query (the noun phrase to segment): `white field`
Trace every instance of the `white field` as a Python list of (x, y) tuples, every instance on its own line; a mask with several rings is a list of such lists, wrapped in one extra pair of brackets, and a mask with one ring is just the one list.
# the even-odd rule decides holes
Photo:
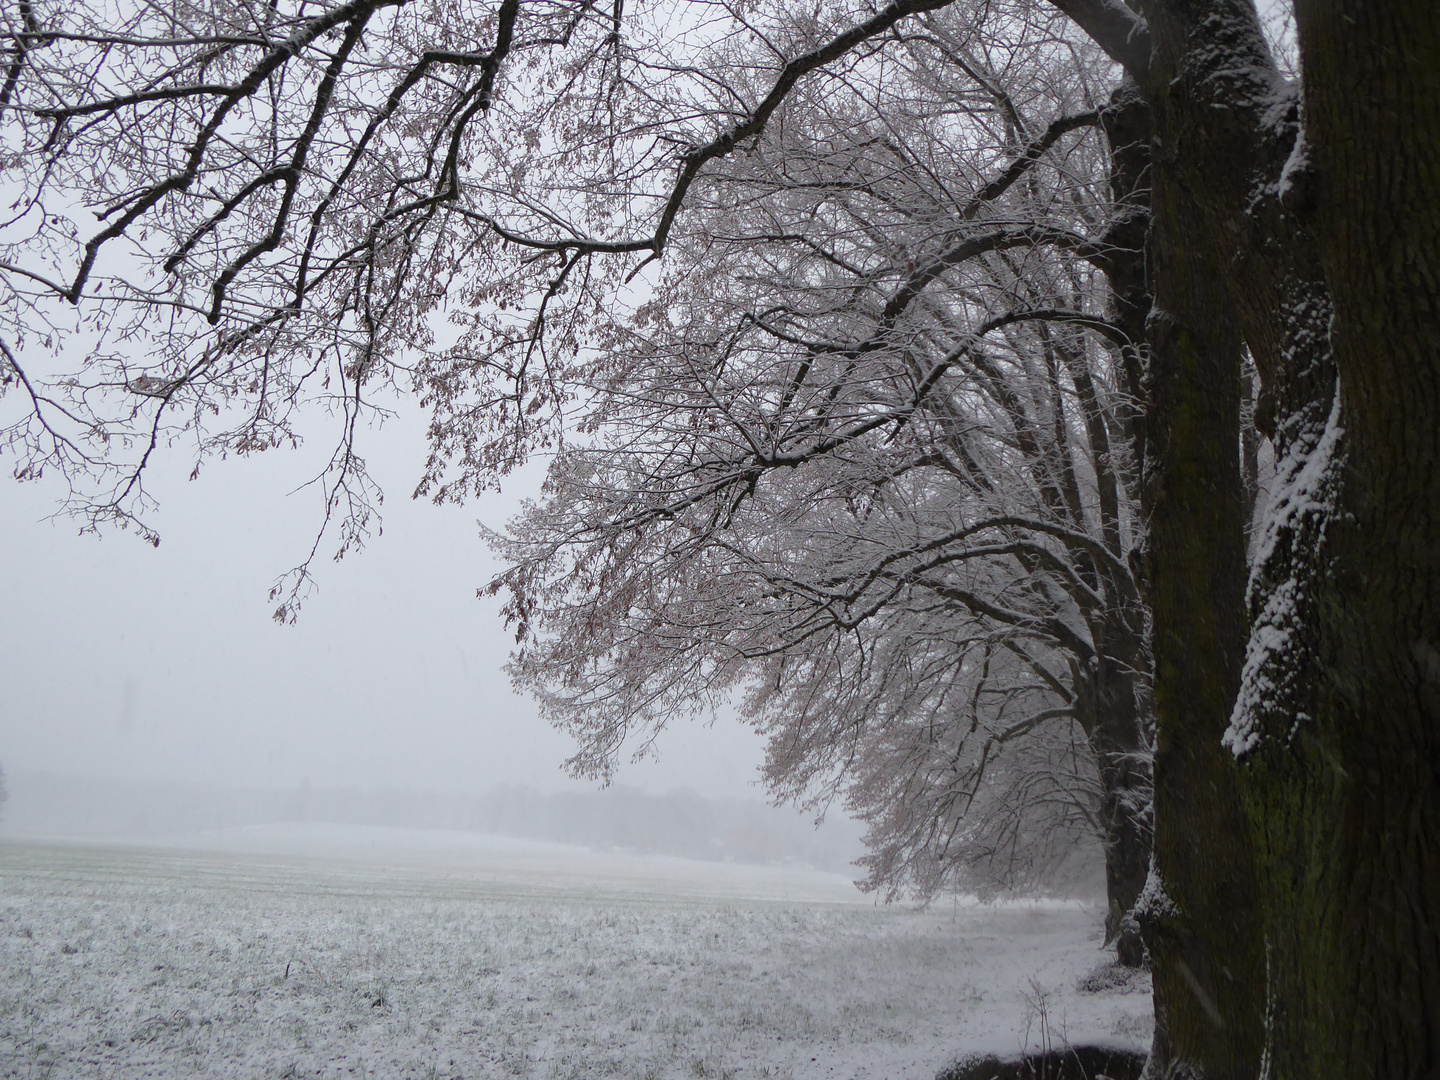
[(1094, 994), (1076, 984), (1103, 963), (1097, 911), (1071, 904), (938, 905), (925, 912), (875, 905), (840, 876), (799, 869), (747, 867), (625, 856), (463, 834), (309, 826), (227, 831), (149, 847), (0, 840), (0, 1077), (368, 1077), (925, 1078), (965, 1053), (1090, 1040), (1143, 1048), (1151, 1024), (1148, 984), (1135, 980)]

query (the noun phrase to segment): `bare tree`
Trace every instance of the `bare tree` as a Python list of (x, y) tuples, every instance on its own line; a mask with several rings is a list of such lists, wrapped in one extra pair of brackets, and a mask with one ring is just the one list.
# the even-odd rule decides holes
[[(407, 4), (366, 1), (290, 7), (176, 3), (160, 7), (23, 6), (4, 15), (11, 53), (0, 102), (17, 141), (5, 165), (21, 189), (0, 255), (5, 386), (20, 397), (3, 430), (20, 478), (59, 471), (72, 491), (68, 507), (92, 527), (115, 521), (156, 540), (146, 523), (145, 467), (155, 452), (179, 441), (198, 459), (295, 443), (318, 406), (337, 418), (334, 454), (323, 476), (326, 520), (337, 520), (340, 554), (367, 537), (377, 497), (355, 439), (365, 420), (382, 416), (395, 393), (415, 395), (432, 413), (433, 455), (419, 490), (438, 499), (464, 498), (553, 437), (588, 311), (639, 259), (658, 256), (694, 175), (767, 119), (799, 77), (942, 0), (902, 0), (840, 31), (813, 54), (736, 73), (734, 86), (717, 85), (687, 65), (683, 55), (725, 46), (719, 30), (695, 35), (695, 19), (663, 9), (631, 18), (586, 0)], [(276, 588), (280, 619), (290, 618), (308, 577), (308, 560)]]
[[(1058, 20), (1012, 23), (1008, 51), (1034, 55), (1034, 67), (992, 71), (967, 22), (928, 16), (886, 59), (798, 93), (781, 122), (692, 190), (676, 254), (630, 322), (616, 326), (581, 422), (592, 442), (557, 458), (548, 495), (500, 545), (515, 567), (500, 579), (525, 642), (514, 671), (555, 722), (578, 737), (577, 770), (604, 776), (628, 735), (645, 742), (672, 717), (745, 687), (747, 713), (771, 738), (766, 780), (783, 797), (825, 799), (839, 789), (870, 826), (869, 886), (928, 895), (956, 879), (1013, 882), (1090, 834), (1106, 849), (1112, 937), (1140, 893), (1148, 866), (1145, 614), (1128, 562), (1140, 536), (1125, 329), (1109, 320), (1110, 225), (1132, 209), (1111, 199), (1094, 98), (1108, 66), (1056, 34)], [(1138, 939), (1123, 952), (1139, 963)]]

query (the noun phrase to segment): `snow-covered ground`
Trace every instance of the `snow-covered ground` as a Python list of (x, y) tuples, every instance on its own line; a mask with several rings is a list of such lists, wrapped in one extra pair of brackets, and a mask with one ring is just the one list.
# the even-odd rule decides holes
[(461, 834), (296, 825), (227, 831), (145, 846), (0, 840), (0, 1077), (366, 1077), (925, 1078), (967, 1051), (1015, 1052), (1024, 1044), (1096, 1041), (1141, 1048), (1148, 1040), (1151, 1007), (1144, 979), (1082, 991), (1080, 984), (1103, 963), (1096, 911), (1073, 904), (938, 905), (925, 912), (876, 906), (840, 876), (795, 868), (737, 866), (631, 856)]

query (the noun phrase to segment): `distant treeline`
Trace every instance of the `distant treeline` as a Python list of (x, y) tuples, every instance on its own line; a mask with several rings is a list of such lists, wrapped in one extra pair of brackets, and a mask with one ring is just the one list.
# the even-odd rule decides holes
[(619, 786), (603, 790), (545, 794), (528, 787), (507, 785), (472, 794), (300, 786), (287, 789), (238, 788), (41, 773), (15, 773), (9, 777), (11, 795), (3, 828), (9, 833), (87, 836), (155, 836), (283, 822), (311, 822), (459, 830), (580, 845), (724, 861), (803, 864), (845, 873), (861, 852), (860, 825), (835, 816), (817, 829), (807, 816), (755, 800), (705, 798), (685, 788), (657, 796)]

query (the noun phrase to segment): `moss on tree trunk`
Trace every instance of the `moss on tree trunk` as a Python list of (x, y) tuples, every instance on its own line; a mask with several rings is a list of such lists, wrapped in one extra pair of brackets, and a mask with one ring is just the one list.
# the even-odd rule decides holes
[(1258, 858), (1269, 890), (1270, 1009), (1268, 1051), (1271, 1077), (1440, 1076), (1440, 308), (1440, 8), (1428, 0), (1300, 0), (1296, 6), (1305, 64), (1306, 152), (1292, 159), (1288, 194), (1314, 235), (1334, 313), (1328, 336), (1340, 377), (1344, 455), (1335, 461), (1322, 538), (1302, 537), (1294, 558), (1312, 560), (1313, 585), (1304, 617), (1305, 646), (1289, 674), (1310, 684), (1303, 706), (1290, 709), (1288, 730), (1260, 726), (1253, 752), (1243, 758), (1254, 834), (1268, 839)]
[[(1155, 117), (1149, 444), (1153, 467), (1145, 502), (1152, 526), (1146, 576), (1154, 611), (1157, 715), (1156, 862), (1165, 895), (1154, 894), (1147, 934), (1156, 962), (1157, 1043), (1152, 1073), (1198, 1070), (1209, 1076), (1323, 1077), (1440, 1075), (1440, 8), (1428, 0), (1298, 0), (1297, 11), (1305, 69), (1304, 142), (1295, 143), (1300, 114), (1271, 67), (1248, 0), (1140, 0), (1155, 37), (1151, 72), (1141, 83)], [(1258, 556), (1245, 625), (1232, 547), (1244, 530), (1234, 513), (1237, 433), (1229, 419), (1241, 339), (1252, 351), (1265, 387), (1259, 421), (1281, 455), (1276, 502)], [(1233, 712), (1221, 756), (1216, 716)], [(1249, 655), (1240, 679), (1235, 645), (1248, 639)]]

